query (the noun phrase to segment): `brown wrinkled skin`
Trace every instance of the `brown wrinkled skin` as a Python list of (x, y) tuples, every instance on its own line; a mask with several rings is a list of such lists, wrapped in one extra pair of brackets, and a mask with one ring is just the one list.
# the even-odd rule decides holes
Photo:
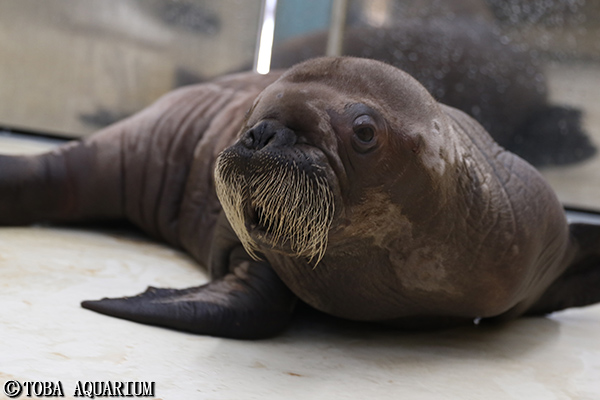
[[(239, 74), (169, 93), (146, 110), (91, 137), (40, 156), (0, 157), (0, 224), (23, 224), (39, 221), (81, 221), (103, 219), (128, 219), (151, 235), (185, 250), (212, 272), (212, 283), (187, 290), (150, 289), (137, 297), (84, 302), (84, 307), (119, 317), (205, 334), (255, 339), (276, 334), (284, 328), (298, 298), (312, 306), (333, 315), (355, 320), (378, 321), (404, 327), (428, 328), (470, 323), (475, 318), (510, 318), (526, 313), (538, 314), (599, 301), (596, 295), (582, 295), (586, 284), (597, 285), (598, 229), (586, 226), (569, 229), (561, 205), (544, 179), (529, 164), (498, 146), (477, 122), (458, 110), (437, 103), (418, 82), (400, 70), (378, 62), (351, 58), (323, 58), (304, 63), (286, 72), (267, 75)], [(277, 150), (283, 155), (298, 148), (328, 181), (334, 194), (335, 212), (324, 257), (316, 266), (279, 248), (261, 247), (265, 261), (250, 260), (223, 215), (215, 193), (213, 171), (218, 154), (267, 118), (293, 131), (297, 145)], [(368, 148), (353, 134), (354, 119), (368, 113), (377, 128)], [(569, 268), (568, 282), (560, 277)]]
[[(364, 320), (386, 320), (401, 325), (428, 324), (430, 319), (492, 317), (507, 313), (518, 315), (526, 311), (545, 289), (566, 268), (568, 229), (562, 208), (553, 192), (537, 171), (519, 158), (497, 146), (480, 125), (462, 112), (439, 104), (414, 80), (400, 71), (385, 65), (357, 59), (347, 59), (332, 63), (326, 59), (291, 71), (262, 93), (246, 125), (246, 129), (266, 118), (273, 118), (296, 131), (327, 156), (334, 180), (339, 187), (336, 209), (338, 214), (331, 231), (326, 256), (314, 269), (301, 260), (265, 249), (265, 256), (288, 287), (305, 302), (325, 312), (346, 318)], [(357, 102), (373, 108), (382, 126), (377, 147), (366, 155), (353, 151), (350, 139), (352, 107)], [(435, 171), (441, 162), (445, 171)]]
[[(220, 206), (214, 190), (213, 167), (217, 154), (235, 141), (245, 115), (258, 93), (279, 76), (278, 72), (266, 76), (251, 74), (241, 74), (223, 78), (211, 83), (179, 89), (168, 94), (140, 113), (113, 125), (80, 142), (73, 142), (42, 156), (5, 157), (6, 168), (20, 168), (22, 175), (12, 177), (12, 182), (3, 182), (3, 197), (0, 201), (0, 224), (20, 224), (43, 220), (52, 222), (126, 218), (154, 237), (186, 250), (207, 267), (211, 239)], [(29, 186), (24, 189), (38, 192), (40, 186), (47, 187), (45, 199), (8, 189), (19, 186), (26, 187), (25, 181)], [(34, 173), (45, 168), (53, 171), (50, 177)], [(35, 178), (39, 182), (26, 182)]]

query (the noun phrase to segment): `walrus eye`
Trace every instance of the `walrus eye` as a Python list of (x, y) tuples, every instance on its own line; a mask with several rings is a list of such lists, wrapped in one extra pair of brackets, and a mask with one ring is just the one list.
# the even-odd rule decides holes
[(368, 115), (361, 115), (354, 120), (353, 125), (353, 129), (355, 140), (360, 147), (360, 150), (368, 150), (364, 147), (374, 144), (375, 137), (375, 133), (376, 129), (374, 120)]

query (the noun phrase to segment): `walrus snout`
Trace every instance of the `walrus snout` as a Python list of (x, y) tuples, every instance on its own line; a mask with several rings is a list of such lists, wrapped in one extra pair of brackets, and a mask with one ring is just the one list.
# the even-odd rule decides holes
[(247, 148), (253, 150), (260, 150), (266, 146), (281, 147), (291, 147), (296, 143), (297, 137), (294, 131), (293, 131), (278, 121), (272, 119), (268, 119), (260, 122), (243, 133), (240, 139), (240, 143)]
[(266, 249), (295, 257), (304, 257), (317, 263), (323, 256), (327, 246), (328, 234), (335, 212), (334, 190), (326, 174), (325, 157), (305, 144), (296, 144), (296, 134), (278, 121), (264, 120), (242, 134), (237, 143), (223, 151), (217, 159), (215, 171), (215, 189), (226, 216), (245, 249), (254, 259)]

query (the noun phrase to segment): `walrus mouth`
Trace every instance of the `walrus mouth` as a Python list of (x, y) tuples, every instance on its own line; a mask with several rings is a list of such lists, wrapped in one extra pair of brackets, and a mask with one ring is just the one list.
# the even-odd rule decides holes
[(270, 215), (260, 206), (249, 204), (245, 213), (245, 227), (249, 234), (255, 242), (265, 244), (272, 248), (276, 244), (279, 249), (291, 253), (293, 253), (289, 239), (282, 237), (276, 239), (278, 235), (277, 228), (281, 223), (281, 217)]
[(311, 262), (319, 263), (326, 250), (329, 229), (333, 220), (334, 208), (334, 196), (326, 178), (313, 171), (304, 171), (295, 163), (264, 156), (256, 166), (246, 159), (242, 160), (234, 150), (225, 150), (217, 160), (215, 174), (216, 191), (224, 211), (232, 227), (248, 253), (258, 260), (257, 253), (267, 249), (298, 257), (306, 257)]
[(250, 206), (247, 213), (249, 225), (248, 226), (249, 229), (257, 231), (262, 231), (269, 234), (274, 234), (274, 227), (278, 226), (281, 223), (279, 218), (276, 216), (272, 216), (272, 219), (270, 219), (264, 209), (260, 206), (255, 205), (254, 207)]

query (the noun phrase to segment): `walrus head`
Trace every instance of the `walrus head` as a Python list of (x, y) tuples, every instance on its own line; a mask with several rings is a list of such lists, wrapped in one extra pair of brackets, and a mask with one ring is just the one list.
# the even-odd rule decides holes
[[(331, 231), (354, 224), (355, 232), (365, 231), (364, 223), (374, 223), (363, 206), (375, 196), (386, 198), (385, 210), (374, 210), (378, 217), (386, 218), (385, 213), (406, 211), (419, 195), (418, 190), (429, 186), (418, 184), (431, 175), (444, 173), (444, 164), (452, 158), (439, 132), (440, 123), (434, 117), (441, 114), (437, 104), (425, 89), (406, 73), (385, 64), (370, 60), (342, 57), (313, 59), (289, 70), (259, 95), (248, 114), (237, 142), (218, 156), (215, 172), (216, 190), (224, 211), (232, 227), (248, 252), (255, 257), (266, 250), (319, 262), (325, 253)], [(416, 182), (411, 190), (400, 190), (397, 180), (406, 179), (411, 168), (410, 179)], [(437, 136), (424, 141), (422, 135)], [(420, 162), (414, 162), (416, 154)]]

